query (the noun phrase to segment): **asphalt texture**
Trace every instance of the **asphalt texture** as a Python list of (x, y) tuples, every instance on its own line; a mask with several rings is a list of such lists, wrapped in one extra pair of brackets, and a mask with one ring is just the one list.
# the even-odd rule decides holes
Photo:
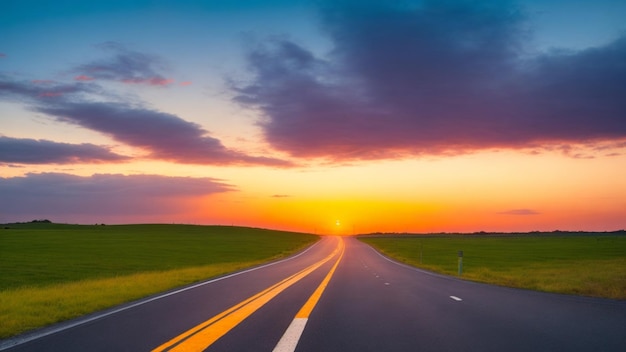
[[(344, 238), (345, 253), (337, 269), (310, 316), (295, 351), (606, 351), (626, 351), (626, 301), (621, 301), (552, 294), (480, 284), (418, 270), (387, 259), (355, 238)], [(197, 287), (121, 307), (0, 342), (1, 349), (9, 351), (149, 351), (225, 310), (325, 257), (335, 249), (339, 240), (333, 237), (326, 237), (299, 256), (250, 271), (207, 282)], [(206, 351), (272, 351), (297, 313), (326, 275), (334, 263), (333, 259), (282, 292), (206, 349)]]

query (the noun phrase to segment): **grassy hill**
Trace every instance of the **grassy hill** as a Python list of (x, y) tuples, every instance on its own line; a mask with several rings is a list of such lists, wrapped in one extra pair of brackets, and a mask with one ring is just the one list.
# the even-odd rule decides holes
[(415, 235), (399, 235), (364, 236), (360, 239), (375, 247), (385, 254), (398, 260), (414, 266), (449, 275), (458, 275), (458, 252), (463, 251), (463, 263), (462, 278), (470, 280), (499, 285), (552, 292), (620, 299), (626, 299), (626, 235), (620, 231), (615, 233), (557, 233), (502, 235), (437, 235), (433, 236)]
[(140, 298), (145, 296), (252, 266), (294, 253), (315, 242), (319, 238), (313, 235), (260, 229), (225, 226), (165, 225), (70, 225), (39, 222), (35, 223), (7, 224), (0, 226), (0, 285), (0, 338)]

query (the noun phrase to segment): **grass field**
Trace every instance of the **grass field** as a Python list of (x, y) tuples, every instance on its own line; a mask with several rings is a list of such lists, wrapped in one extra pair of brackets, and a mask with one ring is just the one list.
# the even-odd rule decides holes
[(361, 240), (375, 247), (387, 255), (414, 266), (449, 275), (458, 275), (458, 251), (463, 251), (463, 265), (462, 278), (470, 280), (499, 285), (552, 292), (619, 299), (626, 299), (626, 236), (601, 234), (571, 235), (554, 236), (550, 235), (529, 235), (514, 236), (396, 236), (360, 237)]
[(0, 230), (0, 339), (25, 331), (99, 310), (173, 288), (255, 265), (293, 253), (316, 241), (317, 236), (268, 230), (222, 226), (164, 225), (134, 225), (92, 226), (30, 223), (4, 226)]

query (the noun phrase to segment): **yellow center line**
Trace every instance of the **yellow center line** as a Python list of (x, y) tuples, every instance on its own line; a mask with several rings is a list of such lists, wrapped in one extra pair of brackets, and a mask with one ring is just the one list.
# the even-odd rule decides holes
[(168, 351), (201, 351), (205, 349), (233, 328), (284, 290), (297, 282), (311, 273), (334, 257), (340, 250), (343, 255), (343, 241), (340, 240), (336, 248), (330, 255), (295, 274), (268, 288), (237, 304), (165, 343), (158, 347), (152, 350), (153, 352)]
[(327, 286), (335, 271), (343, 257), (345, 248), (343, 244), (343, 240), (341, 240), (341, 252), (337, 260), (324, 279), (298, 312), (292, 322), (283, 335), (274, 349), (273, 352), (293, 352), (295, 349), (303, 332), (309, 317), (313, 309), (316, 305)]
[(335, 271), (341, 260), (343, 256), (344, 252), (342, 247), (341, 253), (334, 265), (326, 276), (322, 282), (314, 292), (309, 299), (295, 316), (297, 318), (308, 318), (313, 309), (319, 300)]

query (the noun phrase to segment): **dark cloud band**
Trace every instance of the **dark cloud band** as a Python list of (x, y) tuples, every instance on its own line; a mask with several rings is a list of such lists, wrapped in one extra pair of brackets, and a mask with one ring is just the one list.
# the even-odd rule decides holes
[(133, 216), (168, 214), (173, 215), (185, 210), (184, 200), (223, 192), (234, 191), (233, 187), (219, 180), (210, 178), (171, 177), (152, 175), (136, 175), (98, 174), (87, 177), (56, 173), (43, 173), (41, 174), (28, 174), (22, 177), (0, 178), (0, 193), (3, 197), (0, 207), (0, 213), (5, 220), (51, 217), (58, 219), (69, 219), (82, 214), (101, 219), (112, 217), (122, 217), (129, 214)]
[[(109, 43), (105, 46), (116, 53), (115, 58), (82, 65), (75, 70), (78, 74), (71, 83), (61, 83), (47, 80), (21, 81), (8, 76), (0, 76), (0, 98), (12, 101), (20, 101), (33, 110), (50, 116), (60, 121), (102, 133), (121, 143), (142, 149), (147, 152), (149, 158), (179, 163), (213, 165), (250, 165), (281, 167), (294, 166), (291, 162), (267, 156), (255, 156), (227, 148), (200, 126), (175, 115), (151, 109), (113, 94), (98, 84), (97, 80), (117, 80), (136, 84), (167, 85), (168, 80), (159, 73), (159, 59), (144, 54), (127, 50), (113, 43)], [(104, 148), (86, 144), (74, 146), (43, 141), (9, 140), (3, 142), (10, 144), (10, 148), (3, 151), (2, 160), (19, 163), (39, 163), (46, 162), (65, 163), (74, 161), (81, 162), (88, 160), (90, 153), (94, 161), (120, 161), (122, 157), (107, 152)], [(41, 148), (45, 143), (50, 149)]]
[(392, 158), (441, 153), (459, 153), (490, 148), (524, 148), (557, 143), (580, 143), (626, 139), (626, 65), (626, 37), (605, 46), (574, 52), (549, 52), (531, 57), (524, 51), (530, 38), (524, 11), (506, 2), (487, 3), (471, 1), (426, 1), (414, 7), (387, 1), (331, 1), (321, 9), (322, 26), (334, 44), (332, 52), (325, 58), (316, 57), (305, 48), (287, 40), (276, 40), (252, 49), (247, 59), (255, 79), (250, 84), (235, 87), (237, 102), (260, 109), (265, 116), (261, 124), (267, 141), (273, 146), (298, 157), (322, 157), (339, 160)]
[(112, 152), (107, 148), (91, 144), (76, 144), (62, 143), (44, 140), (26, 139), (22, 139), (0, 136), (0, 162), (24, 164), (60, 164), (118, 162), (128, 161), (129, 158)]
[(54, 117), (61, 121), (78, 125), (85, 128), (103, 133), (122, 143), (141, 148), (149, 152), (151, 158), (182, 163), (226, 165), (231, 164), (254, 164), (276, 166), (288, 166), (289, 163), (276, 159), (267, 157), (254, 157), (228, 149), (217, 139), (209, 136), (207, 132), (198, 125), (184, 120), (175, 115), (170, 114), (139, 107), (134, 107), (123, 103), (75, 102), (59, 102), (36, 108), (41, 112)]

